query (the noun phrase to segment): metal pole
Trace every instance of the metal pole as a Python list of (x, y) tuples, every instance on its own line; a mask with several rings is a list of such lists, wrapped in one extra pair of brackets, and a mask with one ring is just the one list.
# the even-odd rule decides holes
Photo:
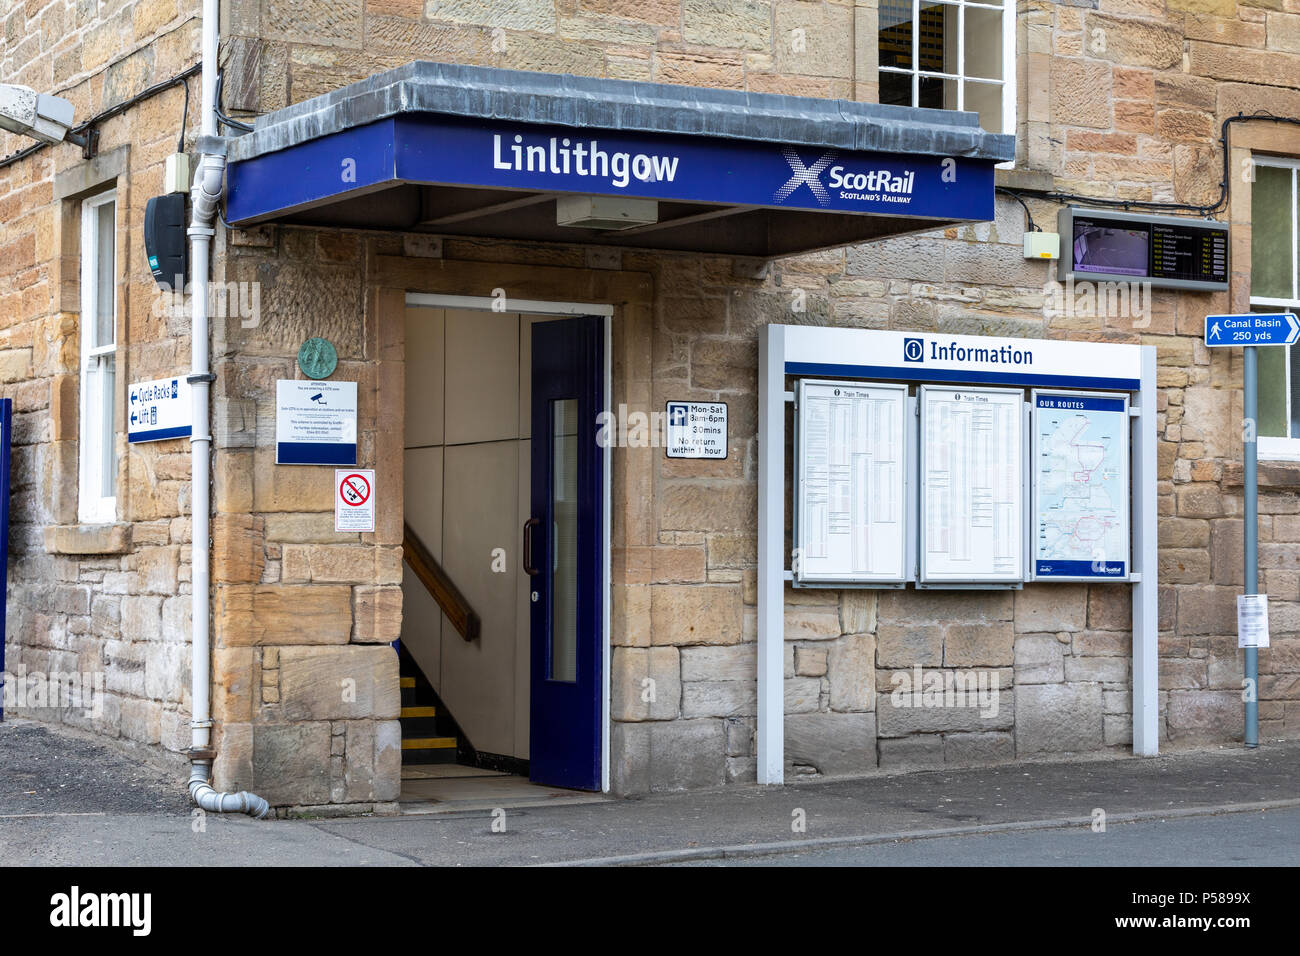
[[(1243, 386), (1244, 396), (1243, 411), (1247, 429), (1244, 443), (1244, 588), (1247, 595), (1258, 594), (1258, 511), (1257, 488), (1257, 347), (1247, 345), (1243, 351)], [(1244, 664), (1246, 685), (1244, 743), (1247, 748), (1258, 747), (1258, 652), (1256, 647), (1246, 647)]]

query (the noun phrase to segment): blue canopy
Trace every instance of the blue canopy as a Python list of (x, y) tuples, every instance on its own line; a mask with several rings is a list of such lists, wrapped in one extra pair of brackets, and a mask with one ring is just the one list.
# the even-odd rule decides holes
[[(422, 62), (416, 62), (259, 118), (254, 131), (229, 143), (227, 219), (234, 225), (281, 222), (772, 257), (993, 217), (993, 166), (1014, 156), (1014, 138), (981, 130), (975, 114)], [(616, 230), (557, 224), (554, 199), (565, 194), (657, 200), (654, 221)]]

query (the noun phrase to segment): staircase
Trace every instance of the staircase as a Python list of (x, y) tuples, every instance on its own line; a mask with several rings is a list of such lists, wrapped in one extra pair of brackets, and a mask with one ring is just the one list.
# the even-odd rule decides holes
[(457, 763), (458, 751), (462, 749), (458, 729), (446, 714), (433, 689), (408, 653), (399, 647), (399, 671), (401, 700), (400, 721), (402, 738), (403, 764)]
[[(412, 655), (398, 643), (401, 704), (400, 717), (404, 764), (455, 763), (475, 763), (477, 755), (448, 713)], [(463, 595), (408, 524), (404, 524), (403, 558), (464, 640), (471, 642), (478, 638), (481, 626), (480, 619)]]

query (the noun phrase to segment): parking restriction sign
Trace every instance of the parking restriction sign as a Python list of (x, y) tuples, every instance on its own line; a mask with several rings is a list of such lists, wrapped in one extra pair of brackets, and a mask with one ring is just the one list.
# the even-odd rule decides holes
[(335, 471), (336, 496), (335, 505), (335, 532), (373, 532), (375, 528), (374, 487), (374, 470), (340, 469)]

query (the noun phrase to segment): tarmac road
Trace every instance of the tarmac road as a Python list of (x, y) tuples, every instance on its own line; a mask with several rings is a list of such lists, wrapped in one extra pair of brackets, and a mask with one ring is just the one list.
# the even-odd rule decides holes
[(672, 866), (712, 866), (725, 865), (802, 867), (841, 866), (889, 867), (1084, 866), (1124, 867), (1237, 866), (1300, 866), (1300, 809), (1292, 808), (1126, 823), (1109, 826), (1104, 832), (1094, 832), (1090, 826), (896, 841), (884, 844), (800, 851), (730, 860), (712, 860), (662, 864)]

